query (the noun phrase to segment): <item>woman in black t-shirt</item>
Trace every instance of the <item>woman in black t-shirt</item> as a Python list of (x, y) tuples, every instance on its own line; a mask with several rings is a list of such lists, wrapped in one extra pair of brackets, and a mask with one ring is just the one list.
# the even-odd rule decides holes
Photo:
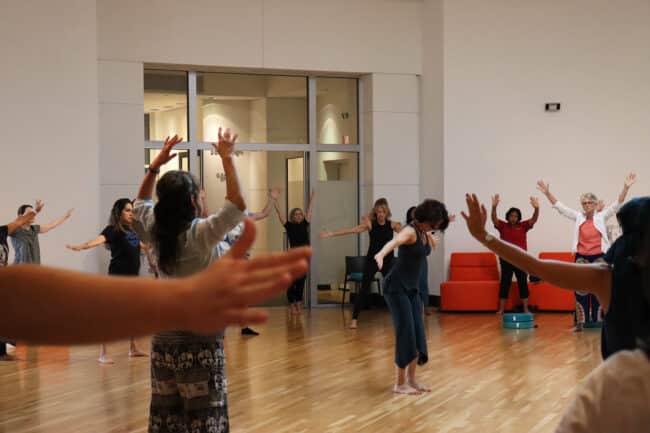
[(355, 298), (354, 308), (349, 328), (356, 329), (358, 325), (358, 319), (361, 309), (366, 305), (371, 283), (377, 272), (381, 272), (384, 278), (390, 270), (393, 262), (394, 256), (392, 252), (385, 257), (383, 270), (379, 270), (373, 257), (389, 242), (393, 239), (393, 233), (401, 231), (401, 224), (396, 221), (391, 221), (391, 212), (386, 198), (380, 198), (375, 201), (372, 211), (366, 216), (364, 216), (362, 223), (358, 226), (333, 232), (329, 232), (325, 231), (320, 234), (320, 238), (326, 238), (368, 232), (370, 240), (367, 252), (365, 264), (363, 272), (361, 287)]
[[(311, 219), (314, 200), (315, 192), (312, 190), (306, 214), (299, 208), (295, 208), (290, 211), (288, 221), (280, 209), (277, 201), (275, 201), (274, 206), (279, 219), (286, 231), (289, 242), (289, 248), (294, 248), (309, 245), (309, 227)], [(291, 286), (287, 289), (287, 297), (289, 305), (289, 311), (292, 313), (300, 313), (303, 305), (303, 298), (306, 275), (293, 282)]]
[[(133, 230), (132, 226), (134, 219), (132, 201), (127, 198), (121, 198), (114, 203), (108, 224), (97, 238), (76, 246), (67, 245), (68, 250), (81, 251), (104, 245), (111, 251), (111, 259), (108, 271), (108, 275), (133, 276), (139, 275), (140, 265), (140, 252), (143, 247), (137, 234)], [(147, 355), (136, 347), (134, 339), (130, 339), (129, 357), (141, 357)], [(110, 364), (114, 361), (106, 356), (106, 347), (102, 343), (98, 360), (101, 364)]]

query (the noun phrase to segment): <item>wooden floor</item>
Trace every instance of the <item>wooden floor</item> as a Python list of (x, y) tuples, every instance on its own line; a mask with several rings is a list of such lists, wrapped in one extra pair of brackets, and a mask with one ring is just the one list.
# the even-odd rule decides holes
[[(493, 314), (440, 314), (427, 318), (430, 361), (421, 370), (421, 380), (433, 386), (434, 392), (420, 396), (395, 396), (390, 391), (393, 375), (393, 343), (392, 326), (387, 311), (373, 310), (362, 315), (359, 329), (354, 331), (344, 328), (350, 314), (337, 308), (312, 310), (301, 320), (289, 320), (283, 308), (274, 308), (270, 323), (259, 328), (262, 336), (243, 338), (235, 328), (227, 333), (227, 349), (231, 430), (236, 433), (331, 432), (401, 433), (406, 432), (552, 432), (577, 385), (600, 361), (598, 331), (575, 335), (568, 331), (572, 316), (565, 314), (537, 315), (538, 330), (503, 330)], [(24, 433), (47, 432), (146, 432), (149, 397), (149, 358), (127, 359), (127, 343), (109, 344), (109, 352), (117, 363), (111, 366), (100, 366), (95, 361), (97, 347), (58, 348), (17, 346), (17, 353), (24, 361), (0, 363), (0, 432)], [(148, 349), (149, 339), (139, 340), (141, 348)]]

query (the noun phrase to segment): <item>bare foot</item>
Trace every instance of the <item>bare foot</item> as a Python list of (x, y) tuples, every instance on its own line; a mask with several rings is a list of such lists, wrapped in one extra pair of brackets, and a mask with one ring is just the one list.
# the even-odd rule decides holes
[(398, 385), (394, 385), (393, 392), (393, 393), (409, 395), (418, 395), (422, 392), (418, 390), (405, 383), (406, 384)]
[(106, 356), (101, 356), (98, 358), (98, 362), (101, 364), (114, 364), (114, 361), (110, 358)]
[(430, 387), (420, 383), (416, 381), (411, 381), (407, 383), (414, 389), (420, 392), (431, 392), (431, 388)]
[(433, 311), (431, 309), (425, 308), (424, 311), (425, 315), (428, 316), (429, 316), (433, 315)]
[(129, 350), (129, 357), (146, 357), (149, 355), (143, 352), (142, 352), (136, 348)]
[(353, 319), (350, 323), (349, 328), (352, 329), (357, 329), (358, 323), (359, 322), (355, 319)]
[(526, 306), (523, 310), (524, 313), (530, 314), (531, 312)]
[(498, 310), (496, 313), (496, 315), (503, 315), (504, 313), (504, 311), (502, 310)]
[(578, 332), (583, 332), (583, 326), (580, 324), (577, 325), (571, 329), (571, 332), (580, 333)]

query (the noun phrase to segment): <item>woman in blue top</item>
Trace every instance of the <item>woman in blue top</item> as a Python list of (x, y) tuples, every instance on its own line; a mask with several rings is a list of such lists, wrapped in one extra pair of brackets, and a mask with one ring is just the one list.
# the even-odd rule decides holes
[(430, 391), (428, 387), (417, 382), (415, 378), (416, 366), (425, 364), (428, 359), (422, 312), (422, 304), (419, 290), (420, 280), (426, 258), (426, 248), (429, 243), (427, 232), (438, 230), (444, 231), (449, 223), (449, 216), (444, 204), (436, 200), (427, 199), (414, 210), (414, 220), (399, 232), (397, 236), (383, 247), (375, 256), (378, 268), (382, 270), (384, 258), (397, 247), (398, 256), (391, 270), (385, 279), (384, 297), (389, 307), (393, 321), (396, 343), (395, 353), (396, 373), (396, 382), (392, 392), (412, 395)]
[[(133, 228), (133, 202), (128, 198), (120, 198), (114, 203), (110, 213), (109, 223), (96, 238), (78, 245), (65, 245), (69, 250), (80, 251), (91, 249), (104, 244), (111, 252), (111, 258), (108, 270), (108, 275), (131, 276), (138, 276), (140, 269), (140, 252), (144, 247)], [(110, 364), (114, 363), (113, 359), (107, 356), (106, 345), (101, 343), (98, 360), (99, 364)], [(133, 338), (130, 338), (129, 357), (143, 357), (147, 355), (138, 349)]]

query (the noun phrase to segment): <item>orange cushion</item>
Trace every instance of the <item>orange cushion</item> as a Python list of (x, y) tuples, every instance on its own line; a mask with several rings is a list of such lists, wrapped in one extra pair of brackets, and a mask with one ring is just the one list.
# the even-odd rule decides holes
[(488, 281), (499, 280), (499, 273), (497, 267), (454, 267), (456, 266), (450, 268), (450, 275), (449, 277), (450, 281)]
[(496, 256), (490, 252), (482, 252), (480, 253), (452, 253), (451, 256), (450, 267), (489, 267), (497, 265)]
[(543, 252), (539, 254), (539, 259), (553, 260), (570, 262), (574, 262), (574, 254), (570, 252)]
[(542, 282), (534, 284), (529, 284), (531, 294), (529, 302), (541, 310), (550, 311), (574, 311), (575, 307), (575, 298), (574, 291), (562, 289), (546, 282)]
[(496, 311), (498, 304), (498, 293), (499, 285), (498, 281), (464, 281), (460, 282), (450, 281), (441, 284), (441, 303), (440, 308), (444, 311)]

